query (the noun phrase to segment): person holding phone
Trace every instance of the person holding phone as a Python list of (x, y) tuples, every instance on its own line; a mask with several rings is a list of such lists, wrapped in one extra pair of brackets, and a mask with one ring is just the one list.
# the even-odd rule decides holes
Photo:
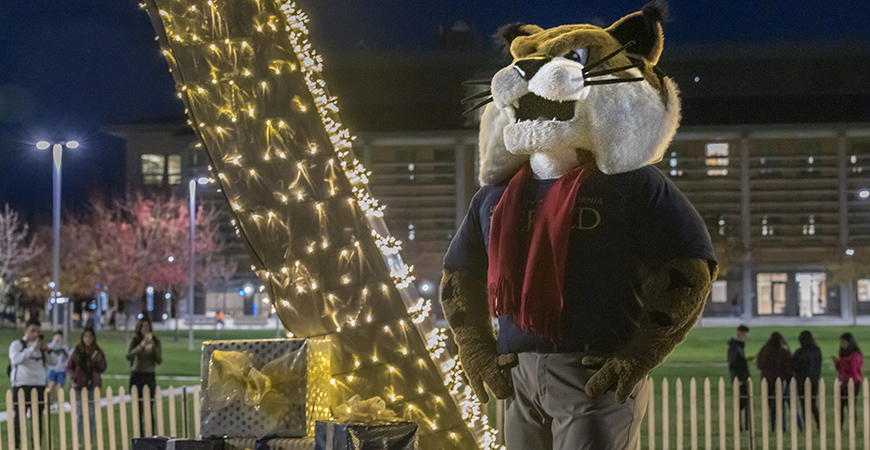
[[(144, 399), (142, 393), (143, 386), (148, 386), (150, 391), (150, 398), (153, 398), (156, 382), (155, 372), (156, 366), (162, 363), (162, 353), (160, 340), (153, 334), (152, 321), (144, 316), (137, 324), (135, 332), (128, 348), (127, 357), (131, 364), (130, 389), (135, 386), (139, 393), (140, 430), (144, 433)], [(153, 401), (151, 401), (152, 409), (151, 413), (153, 422)]]
[(81, 335), (80, 342), (75, 348), (67, 364), (66, 371), (70, 378), (72, 387), (75, 392), (77, 403), (78, 430), (83, 439), (84, 432), (83, 421), (83, 403), (88, 403), (90, 435), (92, 444), (96, 442), (96, 426), (94, 406), (94, 388), (102, 388), (101, 374), (108, 368), (104, 352), (97, 344), (95, 331), (91, 328), (86, 328)]
[[(36, 319), (30, 319), (26, 324), (23, 337), (12, 342), (8, 351), (10, 362), (9, 374), (13, 390), (13, 407), (14, 437), (16, 448), (20, 447), (18, 396), (19, 389), (24, 391), (25, 411), (31, 409), (31, 395), (33, 390), (36, 389), (39, 400), (37, 412), (31, 411), (30, 414), (42, 415), (44, 406), (44, 396), (46, 384), (46, 367), (55, 364), (55, 356), (49, 352), (44, 337), (40, 332), (41, 323)], [(41, 434), (43, 423), (39, 421)]]

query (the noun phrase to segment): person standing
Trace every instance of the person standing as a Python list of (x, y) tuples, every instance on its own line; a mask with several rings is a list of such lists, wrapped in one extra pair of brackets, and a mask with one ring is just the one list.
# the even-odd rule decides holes
[(80, 436), (84, 436), (83, 416), (84, 402), (87, 402), (89, 415), (89, 426), (92, 445), (96, 440), (96, 424), (94, 412), (94, 388), (102, 388), (101, 374), (106, 371), (107, 365), (105, 354), (97, 344), (95, 331), (91, 328), (86, 328), (81, 335), (80, 342), (75, 348), (68, 362), (66, 370), (70, 377), (72, 387), (75, 391), (77, 405), (78, 429)]
[[(810, 331), (804, 329), (799, 336), (799, 340), (801, 347), (793, 354), (793, 364), (797, 386), (797, 390), (800, 401), (797, 411), (799, 428), (803, 431), (805, 417), (804, 419), (803, 415), (806, 394), (810, 395), (812, 413), (817, 426), (819, 425), (819, 412), (817, 400), (819, 381), (821, 376), (822, 354)], [(809, 393), (805, 392), (805, 380), (809, 379), (811, 384), (811, 390)]]
[(49, 394), (49, 398), (57, 398), (56, 393), (57, 388), (64, 389), (66, 378), (66, 369), (70, 351), (69, 347), (65, 339), (62, 331), (59, 330), (54, 332), (52, 342), (48, 344), (48, 352), (55, 356), (55, 364), (48, 367), (48, 379), (47, 390)]
[[(14, 433), (16, 448), (20, 448), (20, 439), (18, 397), (19, 390), (24, 390), (25, 411), (31, 410), (31, 395), (34, 388), (37, 392), (38, 412), (31, 411), (31, 415), (35, 414), (42, 415), (44, 408), (44, 399), (46, 383), (46, 365), (54, 365), (55, 357), (49, 352), (44, 337), (40, 334), (41, 324), (37, 319), (30, 319), (26, 324), (23, 338), (12, 342), (9, 348), (10, 370), (10, 378), (13, 389), (13, 411)], [(42, 421), (40, 421), (40, 435), (42, 432)]]
[(750, 376), (749, 369), (748, 360), (745, 355), (745, 346), (748, 336), (749, 328), (742, 324), (736, 330), (736, 336), (729, 340), (727, 356), (730, 380), (738, 379), (739, 385), (740, 398), (739, 409), (744, 418), (740, 426), (749, 431), (751, 418), (748, 409), (748, 380)]
[(851, 379), (854, 383), (854, 390), (856, 397), (860, 392), (860, 388), (863, 377), (862, 373), (863, 363), (863, 355), (860, 350), (854, 337), (851, 333), (845, 333), (840, 336), (839, 347), (839, 357), (832, 357), (838, 374), (838, 379), (842, 385), (841, 390), (841, 423), (845, 420), (848, 403), (848, 383)]
[[(144, 433), (144, 399), (142, 393), (143, 386), (148, 386), (152, 398), (156, 387), (156, 379), (155, 375), (156, 365), (162, 364), (162, 352), (160, 340), (153, 333), (152, 321), (147, 317), (143, 317), (137, 324), (134, 336), (130, 343), (126, 357), (130, 361), (131, 372), (129, 385), (131, 389), (135, 386), (139, 393), (140, 430)], [(151, 412), (153, 420), (153, 408)], [(153, 405), (153, 401), (149, 403)]]
[(787, 399), (789, 390), (788, 383), (793, 375), (792, 356), (789, 347), (781, 333), (773, 332), (768, 340), (764, 345), (757, 356), (757, 366), (761, 373), (761, 377), (767, 382), (768, 388), (769, 418), (772, 429), (775, 429), (776, 410), (775, 385), (777, 379), (782, 380), (783, 398), (782, 410), (783, 420), (783, 429), (786, 429), (787, 419), (786, 408), (788, 403)]

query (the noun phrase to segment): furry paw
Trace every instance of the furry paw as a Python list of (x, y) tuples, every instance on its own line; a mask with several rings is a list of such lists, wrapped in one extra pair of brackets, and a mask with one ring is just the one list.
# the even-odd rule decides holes
[(517, 359), (516, 355), (508, 355), (486, 354), (480, 351), (469, 354), (460, 346), (460, 358), (466, 378), (469, 384), (481, 403), (488, 403), (489, 397), (485, 387), (488, 386), (497, 399), (505, 399), (514, 394), (511, 377), (510, 368), (516, 365)]
[[(585, 386), (586, 393), (591, 397), (599, 397), (616, 384), (616, 398), (619, 403), (624, 403), (631, 395), (636, 387), (646, 376), (649, 370), (637, 361), (632, 361), (618, 357), (607, 358), (602, 367), (588, 380)], [(584, 365), (586, 360), (584, 357)]]

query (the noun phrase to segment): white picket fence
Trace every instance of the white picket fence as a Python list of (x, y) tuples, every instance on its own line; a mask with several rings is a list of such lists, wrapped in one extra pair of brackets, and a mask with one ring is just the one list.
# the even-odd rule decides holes
[[(798, 396), (796, 382), (784, 383), (780, 379), (770, 388), (765, 380), (761, 380), (760, 387), (748, 379), (748, 398), (749, 430), (741, 429), (741, 423), (747, 423), (740, 415), (740, 390), (737, 380), (726, 391), (726, 381), (719, 377), (715, 393), (710, 378), (703, 379), (700, 393), (697, 379), (690, 378), (687, 392), (683, 379), (677, 379), (672, 383), (666, 378), (652, 382), (642, 427), (643, 437), (637, 449), (658, 450), (684, 450), (773, 449), (870, 450), (870, 385), (865, 378), (861, 385), (861, 405), (856, 405), (855, 385), (850, 381), (846, 387), (834, 379), (831, 395), (827, 391), (825, 380), (820, 380), (816, 399), (819, 412), (818, 431), (813, 417), (811, 395), (805, 395), (802, 405)], [(505, 401), (495, 407), (494, 421), (497, 428), (504, 430)], [(846, 419), (841, 423), (841, 390), (847, 400)], [(769, 397), (774, 400), (775, 423), (770, 423)], [(802, 411), (804, 432), (798, 430), (798, 408)], [(784, 431), (783, 412), (788, 409), (788, 432)], [(810, 381), (806, 380), (804, 393), (812, 392)], [(828, 420), (828, 412), (833, 412), (833, 421)], [(789, 393), (783, 392), (783, 385), (788, 386)], [(501, 432), (498, 439), (504, 439)]]
[[(133, 438), (156, 435), (192, 438), (200, 438), (200, 386), (189, 386), (178, 389), (171, 386), (166, 390), (156, 387), (153, 398), (147, 385), (140, 394), (134, 385), (128, 395), (123, 387), (118, 388), (117, 396), (109, 386), (103, 393), (99, 388), (93, 391), (94, 417), (90, 417), (89, 407), (82, 408), (82, 434), (79, 433), (77, 398), (73, 390), (58, 390), (56, 399), (52, 398), (50, 403), (65, 405), (68, 398), (69, 408), (62, 406), (55, 412), (51, 412), (51, 406), (46, 406), (42, 414), (37, 414), (40, 404), (46, 405), (44, 398), (40, 398), (36, 390), (32, 391), (29, 404), (25, 402), (25, 392), (18, 389), (18, 400), (14, 401), (12, 389), (6, 391), (6, 427), (0, 427), (0, 450), (15, 448), (13, 414), (16, 405), (19, 413), (19, 426), (21, 431), (20, 450), (76, 450), (80, 448), (103, 450), (130, 450)], [(92, 437), (90, 428), (92, 420), (96, 426), (96, 435)], [(140, 421), (139, 402), (143, 403), (142, 427)], [(49, 420), (49, 424), (40, 433), (40, 423)], [(26, 418), (26, 405), (31, 407), (32, 414)], [(154, 420), (149, 412), (153, 402)], [(88, 396), (82, 392), (81, 398), (87, 402)], [(2, 436), (6, 433), (5, 446)], [(164, 414), (166, 405), (169, 410)]]
[[(870, 450), (870, 384), (865, 378), (861, 385), (861, 405), (856, 405), (855, 385), (851, 382), (845, 388), (848, 405), (845, 418), (841, 418), (840, 398), (844, 388), (837, 379), (833, 381), (832, 395), (828, 394), (825, 379), (819, 382), (817, 401), (820, 419), (819, 428), (816, 433), (809, 394), (800, 405), (795, 380), (788, 383), (788, 402), (780, 379), (775, 383), (771, 397), (774, 401), (775, 423), (770, 424), (768, 400), (771, 389), (763, 379), (758, 390), (749, 379), (748, 394), (749, 430), (741, 430), (740, 391), (737, 381), (726, 390), (726, 381), (719, 377), (715, 392), (709, 378), (703, 380), (700, 396), (696, 379), (691, 378), (686, 391), (683, 379), (652, 381), (643, 427), (646, 432), (640, 447), (650, 450), (773, 449)], [(189, 386), (180, 388), (156, 389), (153, 398), (146, 386), (140, 394), (135, 387), (127, 394), (122, 386), (115, 396), (112, 387), (94, 392), (94, 417), (89, 417), (89, 407), (82, 408), (82, 435), (78, 433), (77, 399), (73, 391), (58, 390), (56, 402), (63, 406), (68, 398), (70, 406), (53, 413), (47, 406), (42, 415), (36, 414), (26, 417), (24, 390), (18, 390), (18, 401), (13, 401), (13, 390), (6, 391), (6, 427), (0, 426), (0, 450), (14, 449), (13, 407), (18, 407), (22, 450), (75, 450), (79, 448), (106, 450), (130, 450), (132, 439), (140, 436), (163, 435), (192, 438), (200, 438), (200, 386)], [(496, 407), (495, 426), (503, 429), (504, 410), (502, 403)], [(39, 411), (39, 402), (44, 402), (34, 389), (31, 396), (31, 411)], [(145, 413), (154, 408), (154, 424), (150, 414), (144, 414), (141, 428), (138, 405), (141, 400)], [(803, 411), (804, 432), (798, 432), (798, 407)], [(788, 436), (783, 429), (783, 410), (788, 409)], [(91, 436), (90, 421), (96, 424), (96, 436)], [(40, 434), (40, 421), (51, 420)], [(812, 392), (808, 380), (804, 392)], [(833, 421), (828, 421), (828, 411), (833, 412)]]

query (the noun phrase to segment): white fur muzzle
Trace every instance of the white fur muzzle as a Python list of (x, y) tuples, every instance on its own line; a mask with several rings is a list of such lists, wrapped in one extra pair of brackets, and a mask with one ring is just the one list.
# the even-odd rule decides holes
[[(595, 157), (597, 166), (606, 174), (627, 172), (661, 160), (676, 131), (680, 117), (680, 104), (676, 85), (668, 78), (663, 79), (666, 101), (662, 101), (662, 95), (646, 81), (601, 85), (587, 85), (582, 73), (583, 65), (565, 58), (557, 57), (545, 64), (528, 80), (512, 65), (502, 68), (492, 80), (493, 104), (486, 107), (481, 124), (480, 141), (481, 155), (480, 182), (486, 184), (497, 183), (512, 175), (523, 162), (530, 159), (536, 176), (540, 178), (558, 178), (577, 162), (577, 149), (589, 150)], [(524, 117), (521, 109), (531, 98), (533, 102), (556, 105), (562, 109), (570, 107), (563, 102), (573, 102), (573, 118)], [(641, 76), (639, 69), (631, 69), (628, 74), (635, 77)]]

